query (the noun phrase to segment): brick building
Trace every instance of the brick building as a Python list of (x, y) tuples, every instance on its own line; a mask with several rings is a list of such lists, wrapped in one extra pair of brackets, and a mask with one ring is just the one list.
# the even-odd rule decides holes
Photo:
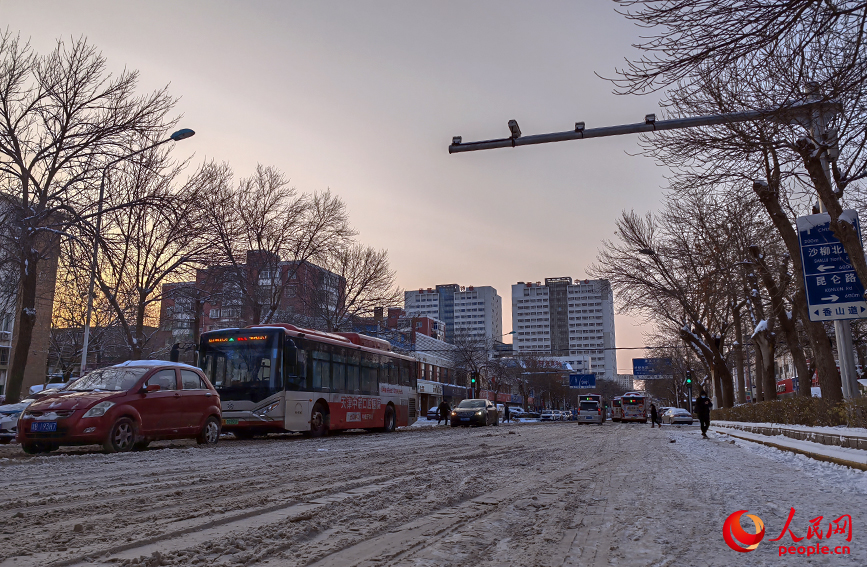
[(160, 311), (160, 344), (167, 346), (177, 343), (190, 346), (198, 342), (201, 332), (225, 328), (243, 327), (261, 322), (274, 306), (274, 315), (271, 320), (314, 329), (328, 330), (345, 287), (343, 278), (310, 262), (282, 261), (274, 255), (263, 251), (247, 251), (245, 264), (234, 266), (214, 266), (198, 270), (195, 281), (164, 284)]

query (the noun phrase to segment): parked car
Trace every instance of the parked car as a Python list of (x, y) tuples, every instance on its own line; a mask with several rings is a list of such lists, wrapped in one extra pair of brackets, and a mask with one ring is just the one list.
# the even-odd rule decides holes
[(438, 410), (438, 406), (432, 406), (428, 411), (425, 417), (429, 420), (436, 420), (437, 418)]
[(17, 438), (25, 452), (32, 454), (53, 450), (60, 446), (100, 444), (110, 453), (145, 448), (150, 441), (161, 439), (194, 438), (201, 444), (215, 445), (220, 435), (221, 413), (219, 395), (198, 367), (163, 361), (148, 360), (143, 361), (128, 361), (118, 365), (93, 371), (63, 390), (32, 403), (23, 411), (18, 424)]
[(40, 394), (48, 394), (58, 390), (62, 390), (66, 387), (74, 382), (74, 380), (67, 382), (57, 382), (47, 383), (43, 385), (38, 385), (30, 386), (28, 390), (29, 396), (34, 396)]
[(540, 421), (559, 421), (560, 418), (558, 410), (553, 410), (547, 409), (549, 410), (543, 410), (540, 416)]
[(581, 401), (579, 406), (578, 417), (579, 423), (598, 423), (599, 425), (603, 425), (604, 421), (602, 410), (598, 402), (594, 401)]
[(499, 425), (498, 415), (496, 406), (491, 401), (484, 399), (467, 399), (462, 401), (452, 410), (450, 422), (451, 426), (455, 426), (462, 425), (466, 426), (473, 425)]
[(25, 408), (31, 404), (34, 400), (33, 398), (28, 398), (14, 404), (10, 404), (0, 405), (0, 444), (8, 444), (16, 438), (18, 421), (21, 414)]
[(681, 408), (669, 408), (662, 416), (662, 422), (670, 424), (681, 424), (692, 425), (693, 421), (693, 418), (689, 411)]

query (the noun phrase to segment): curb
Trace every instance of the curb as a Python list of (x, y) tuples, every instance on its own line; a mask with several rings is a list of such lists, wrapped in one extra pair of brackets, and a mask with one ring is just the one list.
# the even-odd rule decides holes
[(781, 450), (801, 454), (813, 459), (828, 462), (862, 470), (867, 472), (867, 464), (839, 458), (803, 450), (779, 444), (769, 441), (762, 440), (744, 437), (727, 431), (715, 430), (717, 432), (751, 442), (758, 443)]

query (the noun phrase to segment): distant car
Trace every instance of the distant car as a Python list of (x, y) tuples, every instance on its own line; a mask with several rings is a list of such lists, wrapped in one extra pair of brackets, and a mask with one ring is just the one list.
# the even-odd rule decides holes
[(510, 414), (510, 418), (522, 418), (527, 417), (528, 413), (518, 406), (509, 406)]
[(693, 425), (693, 417), (687, 410), (679, 408), (671, 408), (662, 415), (662, 422), (670, 424), (680, 424)]
[(428, 411), (426, 415), (427, 419), (430, 420), (435, 420), (437, 419), (438, 411), (438, 406), (432, 406)]
[(598, 402), (594, 401), (581, 401), (579, 407), (578, 416), (577, 416), (579, 423), (598, 423), (599, 425), (603, 425), (604, 419), (601, 408)]
[(132, 361), (93, 371), (61, 391), (30, 404), (21, 415), (18, 424), (17, 438), (26, 453), (33, 454), (54, 450), (59, 446), (101, 444), (107, 452), (118, 452), (147, 447), (148, 442), (159, 439), (194, 438), (201, 444), (214, 445), (219, 439), (221, 419), (220, 397), (200, 369), (185, 364), (162, 361)]
[(488, 425), (499, 425), (498, 415), (496, 406), (491, 401), (484, 399), (467, 399), (462, 401), (452, 410), (450, 422), (451, 426)]
[(35, 401), (32, 397), (13, 404), (0, 405), (0, 444), (8, 444), (16, 438), (18, 421), (21, 414), (25, 408)]
[(558, 410), (542, 410), (540, 417), (540, 421), (559, 421), (560, 418)]

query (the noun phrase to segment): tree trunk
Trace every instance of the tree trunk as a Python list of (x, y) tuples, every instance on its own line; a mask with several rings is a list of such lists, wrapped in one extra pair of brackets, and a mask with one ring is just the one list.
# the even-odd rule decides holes
[(766, 401), (771, 401), (776, 399), (776, 386), (774, 361), (775, 347), (775, 340), (769, 331), (761, 331), (754, 336), (761, 352), (763, 370), (762, 368), (764, 399)]
[(14, 331), (15, 339), (15, 347), (12, 353), (5, 391), (6, 403), (17, 403), (21, 398), (21, 391), (29, 352), (36, 320), (36, 295), (38, 276), (38, 254), (34, 249), (34, 245), (23, 247), (29, 251), (23, 254), (24, 260), (19, 267), (20, 283), (17, 303), (18, 311), (18, 320), (15, 325)]
[[(810, 339), (815, 361), (815, 366), (822, 397), (833, 403), (839, 403), (843, 401), (841, 377), (837, 368), (830, 340), (822, 323), (810, 321), (805, 299), (802, 290), (798, 290), (795, 296), (794, 306), (803, 325)], [(808, 384), (812, 381), (812, 373), (807, 380)]]
[(755, 375), (754, 382), (756, 390), (756, 401), (760, 402), (765, 401), (764, 390), (764, 365), (762, 351), (759, 347), (757, 341), (754, 339), (755, 366)]
[(746, 389), (744, 375), (743, 344), (743, 335), (741, 315), (739, 307), (732, 310), (735, 328), (735, 343), (733, 346), (737, 378), (737, 403), (742, 404), (746, 402), (745, 395)]

